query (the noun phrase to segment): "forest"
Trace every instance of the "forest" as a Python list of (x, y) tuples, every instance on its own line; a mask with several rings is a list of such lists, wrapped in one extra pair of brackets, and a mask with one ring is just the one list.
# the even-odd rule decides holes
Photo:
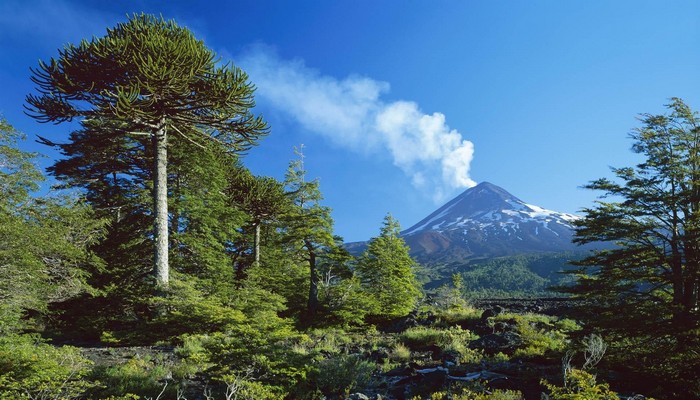
[[(604, 194), (577, 223), (576, 243), (610, 242), (616, 245), (575, 258), (562, 276), (542, 278), (527, 272), (525, 266), (564, 263), (554, 255), (483, 261), (433, 287), (420, 284), (421, 267), (410, 256), (398, 222), (388, 213), (362, 254), (353, 257), (334, 232), (330, 208), (324, 205), (319, 181), (307, 175), (303, 145), (295, 148), (283, 180), (252, 174), (241, 158), (275, 130), (255, 110), (255, 87), (244, 70), (223, 61), (188, 29), (161, 17), (141, 13), (107, 30), (106, 35), (67, 45), (55, 57), (30, 69), (36, 92), (26, 95), (26, 113), (40, 122), (71, 127), (67, 140), (44, 135), (38, 141), (62, 154), (44, 173), (37, 166), (37, 155), (19, 149), (26, 136), (0, 116), (0, 280), (0, 399), (355, 399), (682, 399), (700, 398), (700, 118), (681, 99), (671, 98), (664, 115), (643, 114), (632, 136), (633, 150), (645, 160), (639, 165), (612, 169), (614, 179), (594, 179), (586, 187)], [(502, 284), (497, 294), (517, 297), (523, 281), (542, 294), (552, 283), (568, 303), (560, 309), (517, 311), (498, 305), (480, 309), (478, 299), (488, 279)]]

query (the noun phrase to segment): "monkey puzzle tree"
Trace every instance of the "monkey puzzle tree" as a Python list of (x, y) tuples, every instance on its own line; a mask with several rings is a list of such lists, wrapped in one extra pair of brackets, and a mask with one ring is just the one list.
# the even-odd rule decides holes
[(262, 224), (279, 216), (289, 201), (284, 190), (283, 184), (271, 177), (260, 177), (252, 175), (245, 167), (237, 166), (229, 176), (229, 182), (227, 190), (227, 196), (231, 203), (245, 212), (249, 219), (249, 226), (253, 228), (253, 266), (258, 268), (260, 261), (260, 245)]
[(231, 151), (242, 151), (255, 144), (259, 137), (267, 133), (267, 123), (252, 114), (254, 88), (243, 71), (234, 66), (220, 64), (216, 55), (186, 29), (171, 21), (141, 13), (108, 30), (106, 36), (82, 42), (78, 45), (69, 44), (59, 51), (59, 58), (40, 63), (38, 68), (32, 70), (32, 81), (37, 85), (38, 95), (27, 95), (28, 113), (39, 121), (58, 123), (80, 118), (87, 133), (84, 137), (86, 145), (91, 141), (90, 126), (107, 127), (109, 139), (117, 142), (126, 137), (144, 136), (150, 139), (148, 145), (153, 158), (152, 175), (153, 182), (155, 262), (154, 273), (159, 287), (167, 287), (169, 278), (168, 249), (168, 139), (170, 134), (176, 134), (192, 145), (204, 147), (211, 143)]

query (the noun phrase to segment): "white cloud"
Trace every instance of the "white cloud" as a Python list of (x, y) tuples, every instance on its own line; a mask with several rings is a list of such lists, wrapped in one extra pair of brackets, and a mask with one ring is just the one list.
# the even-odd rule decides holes
[(415, 102), (405, 101), (386, 102), (381, 99), (381, 95), (389, 92), (389, 84), (366, 77), (352, 76), (342, 79), (322, 75), (317, 71), (308, 67), (300, 60), (281, 60), (269, 49), (259, 47), (239, 60), (239, 64), (246, 70), (257, 87), (256, 98), (287, 114), (306, 129), (354, 151), (365, 152), (388, 151), (395, 165), (410, 177), (413, 185), (422, 190), (432, 191), (435, 202), (443, 201), (454, 189), (469, 187), (476, 185), (469, 177), (469, 169), (473, 154), (473, 144), (462, 137), (458, 131), (449, 128), (443, 113), (424, 114)]

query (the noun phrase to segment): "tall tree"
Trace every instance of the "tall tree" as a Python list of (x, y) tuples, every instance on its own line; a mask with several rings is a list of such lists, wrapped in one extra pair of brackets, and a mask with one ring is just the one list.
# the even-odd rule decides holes
[(619, 332), (623, 335), (662, 337), (668, 335), (683, 343), (696, 337), (700, 319), (698, 300), (700, 278), (700, 119), (681, 99), (674, 98), (667, 107), (670, 112), (664, 115), (642, 115), (642, 126), (631, 135), (634, 141), (633, 150), (644, 157), (644, 161), (635, 167), (613, 168), (617, 181), (604, 178), (588, 183), (587, 188), (604, 192), (603, 198), (609, 197), (610, 201), (599, 200), (596, 206), (584, 210), (586, 217), (579, 221), (575, 239), (577, 243), (612, 242), (617, 246), (600, 251), (578, 263), (583, 267), (577, 271), (578, 284), (569, 290), (577, 295), (596, 300), (590, 305), (596, 313), (596, 324), (613, 332)]
[(356, 271), (366, 294), (376, 300), (375, 308), (369, 313), (377, 317), (384, 318), (398, 317), (408, 314), (415, 306), (421, 294), (418, 282), (415, 277), (416, 262), (410, 256), (408, 247), (400, 236), (400, 224), (388, 213), (380, 230), (380, 235), (371, 239), (366, 250), (358, 260)]
[(196, 146), (205, 146), (209, 141), (232, 151), (243, 150), (253, 145), (260, 136), (267, 133), (267, 125), (262, 119), (251, 114), (254, 88), (245, 73), (235, 66), (221, 65), (215, 55), (187, 29), (169, 21), (142, 13), (108, 30), (106, 36), (82, 42), (77, 46), (69, 44), (59, 51), (59, 58), (39, 63), (39, 68), (31, 70), (39, 95), (27, 95), (28, 112), (39, 121), (57, 123), (82, 117), (85, 128), (95, 121), (109, 126), (115, 139), (125, 135), (146, 135), (151, 141), (149, 145), (153, 155), (154, 240), (155, 244), (154, 273), (159, 287), (167, 287), (169, 278), (168, 247), (168, 170), (168, 137), (174, 132)]
[(317, 313), (319, 306), (318, 294), (319, 286), (319, 280), (318, 261), (335, 242), (333, 234), (333, 222), (330, 212), (330, 208), (319, 205), (322, 198), (318, 180), (307, 181), (304, 163), (303, 145), (300, 149), (295, 149), (299, 159), (291, 162), (286, 174), (285, 181), (288, 196), (292, 204), (288, 211), (281, 218), (286, 240), (292, 247), (294, 251), (298, 252), (309, 265), (309, 290), (307, 308), (307, 313), (311, 318)]

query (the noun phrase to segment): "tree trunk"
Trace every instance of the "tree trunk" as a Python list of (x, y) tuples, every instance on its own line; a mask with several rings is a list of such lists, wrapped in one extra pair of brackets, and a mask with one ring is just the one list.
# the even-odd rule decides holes
[(307, 247), (309, 251), (310, 280), (309, 299), (308, 297), (307, 312), (309, 317), (314, 317), (318, 309), (318, 284), (319, 280), (318, 275), (316, 268), (316, 255), (314, 250), (311, 244), (307, 243)]
[(155, 150), (154, 198), (154, 213), (155, 217), (154, 228), (155, 256), (154, 265), (154, 272), (157, 286), (161, 289), (167, 289), (169, 282), (168, 241), (168, 215), (167, 182), (167, 132), (164, 119), (161, 122), (158, 130), (153, 138)]
[(261, 224), (262, 223), (258, 222), (255, 224), (254, 241), (254, 260), (253, 265), (255, 268), (259, 267), (260, 263), (260, 242), (261, 228)]

